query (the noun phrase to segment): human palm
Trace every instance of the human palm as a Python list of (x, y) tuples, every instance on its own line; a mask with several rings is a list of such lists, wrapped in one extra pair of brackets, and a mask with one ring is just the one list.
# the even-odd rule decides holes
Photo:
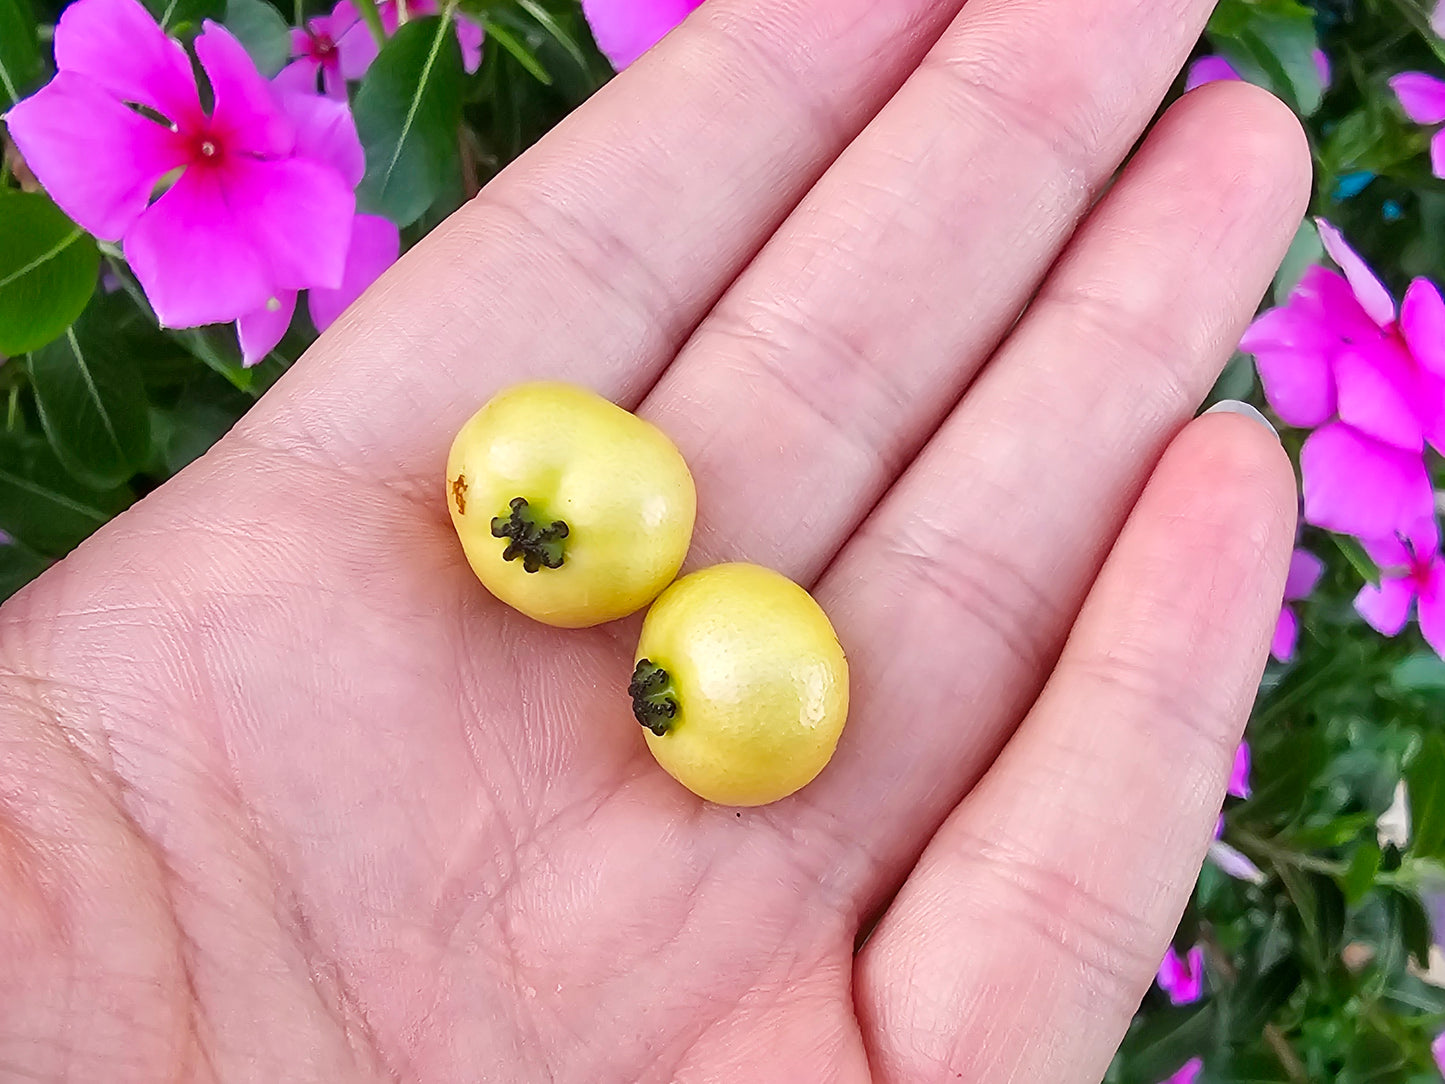
[[(1099, 1078), (1169, 938), (1210, 831), (1274, 618), (1294, 521), (1289, 467), (1265, 429), (1216, 415), (1186, 426), (1295, 228), (1308, 161), (1289, 113), (1251, 87), (1209, 86), (1171, 110), (1105, 197), (1091, 204), (1146, 122), (1208, 12), (1197, 0), (917, 0), (714, 0), (404, 258), (207, 457), (108, 527), (0, 611), (0, 1078), (126, 1081), (1087, 1081)], [(699, 524), (690, 565), (741, 557), (778, 568), (809, 586), (831, 615), (851, 660), (853, 712), (834, 761), (815, 783), (775, 806), (737, 811), (700, 802), (651, 763), (626, 699), (636, 620), (582, 632), (548, 630), (501, 607), (471, 577), (447, 519), (441, 469), (452, 432), (497, 387), (542, 375), (588, 384), (654, 420), (676, 439), (699, 480)]]

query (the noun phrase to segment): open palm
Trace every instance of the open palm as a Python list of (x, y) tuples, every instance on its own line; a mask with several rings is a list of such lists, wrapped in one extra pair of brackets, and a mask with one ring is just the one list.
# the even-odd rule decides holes
[[(93, 1081), (1087, 1081), (1099, 1078), (1164, 949), (1207, 841), (1272, 626), (1294, 524), (1288, 462), (1262, 426), (1224, 414), (1183, 426), (1253, 308), (1298, 220), (1308, 159), (1290, 114), (1245, 85), (1205, 87), (1167, 114), (1117, 183), (1093, 202), (1146, 123), (1207, 15), (1208, 0), (715, 0), (407, 255), (210, 455), (108, 527), (0, 612), (0, 1078)], [(650, 762), (626, 698), (636, 620), (579, 633), (545, 629), (496, 604), (468, 572), (443, 504), (442, 464), (454, 429), (500, 385), (539, 376), (584, 382), (655, 421), (679, 443), (699, 482), (699, 523), (690, 566), (739, 557), (779, 568), (815, 591), (851, 657), (854, 708), (835, 760), (813, 785), (776, 806), (739, 811), (701, 803)]]

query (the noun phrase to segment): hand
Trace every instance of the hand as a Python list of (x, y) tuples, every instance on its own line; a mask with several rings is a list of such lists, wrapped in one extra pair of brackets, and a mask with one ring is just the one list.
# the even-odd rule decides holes
[[(214, 451), (9, 603), (0, 630), (0, 1077), (43, 1080), (731, 1082), (1097, 1081), (1156, 967), (1202, 858), (1272, 628), (1294, 526), (1288, 461), (1263, 426), (1222, 414), (1186, 425), (1270, 278), (1303, 208), (1309, 159), (1292, 116), (1260, 90), (1210, 85), (1171, 109), (1109, 192), (1093, 202), (1150, 117), (1207, 16), (1207, 1), (897, 0), (715, 0), (411, 252)], [(586, 383), (654, 420), (675, 438), (698, 477), (700, 513), (691, 566), (737, 557), (771, 565), (812, 587), (851, 655), (854, 709), (835, 761), (815, 783), (784, 803), (743, 812), (701, 804), (649, 759), (625, 697), (636, 623), (558, 633), (499, 607), (466, 570), (443, 503), (442, 462), (457, 426), (499, 386), (542, 375)]]

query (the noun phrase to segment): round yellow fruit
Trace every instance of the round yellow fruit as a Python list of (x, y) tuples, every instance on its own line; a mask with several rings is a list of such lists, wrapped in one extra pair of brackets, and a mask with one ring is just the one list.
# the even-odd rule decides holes
[(534, 619), (557, 627), (586, 627), (621, 618), (644, 607), (677, 575), (690, 543), (696, 508), (695, 484), (681, 454), (661, 430), (590, 391), (563, 383), (537, 382), (515, 386), (496, 395), (463, 426), (452, 445), (447, 465), (446, 496), (453, 522), (470, 565), (485, 587), (500, 600)]
[(648, 746), (659, 764), (684, 786), (705, 799), (725, 805), (756, 807), (788, 796), (816, 778), (833, 755), (849, 709), (847, 660), (826, 614), (805, 590), (777, 572), (749, 564), (722, 564), (690, 574), (668, 587), (649, 610), (641, 632), (630, 694)]

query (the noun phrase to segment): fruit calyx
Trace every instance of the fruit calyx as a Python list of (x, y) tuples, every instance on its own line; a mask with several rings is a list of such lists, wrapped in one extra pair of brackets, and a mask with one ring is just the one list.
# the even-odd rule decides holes
[(490, 524), (493, 537), (510, 539), (502, 555), (505, 561), (521, 559), (526, 573), (536, 573), (543, 567), (552, 569), (561, 568), (565, 559), (565, 541), (570, 533), (568, 525), (562, 519), (544, 523), (536, 515), (525, 498), (517, 497), (509, 501), (510, 515), (494, 517)]
[(637, 663), (629, 688), (634, 715), (640, 724), (658, 736), (663, 736), (670, 730), (678, 710), (676, 695), (670, 676), (664, 669), (645, 657)]

